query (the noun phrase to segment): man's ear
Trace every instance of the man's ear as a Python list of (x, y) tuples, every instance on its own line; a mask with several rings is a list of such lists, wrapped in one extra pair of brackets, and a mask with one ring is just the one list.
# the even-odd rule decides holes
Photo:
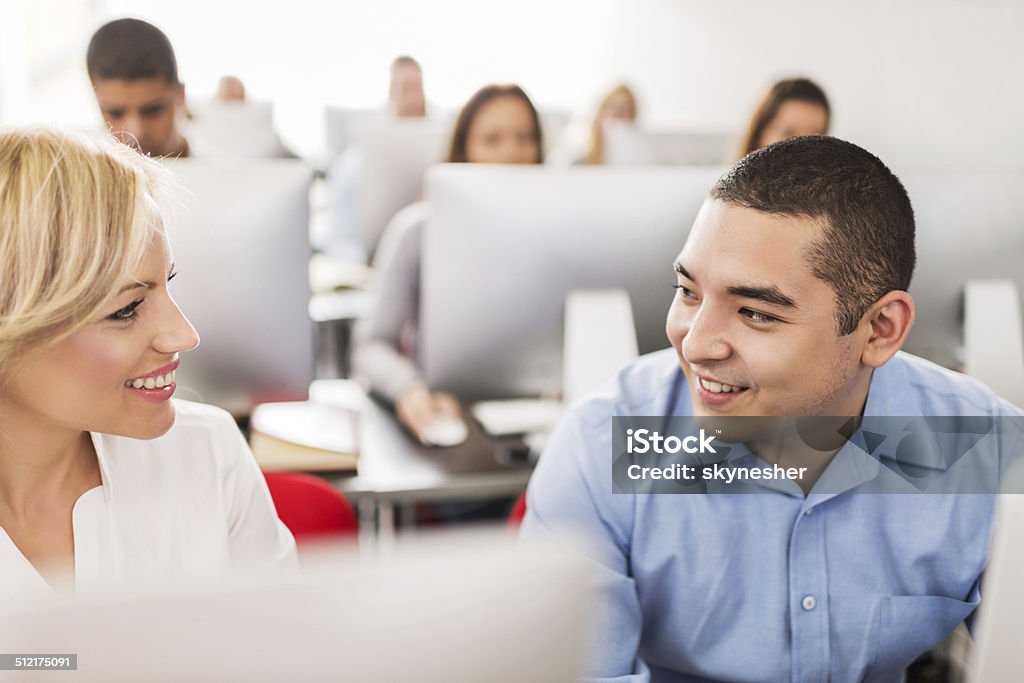
[(862, 360), (864, 364), (874, 368), (882, 366), (900, 350), (913, 324), (915, 316), (915, 303), (907, 291), (895, 290), (887, 293), (870, 307), (862, 319), (862, 324), (868, 325), (867, 339), (862, 354)]
[(179, 83), (175, 88), (176, 92), (175, 99), (175, 103), (177, 114), (187, 120), (191, 121), (194, 116), (192, 112), (187, 105), (185, 84)]

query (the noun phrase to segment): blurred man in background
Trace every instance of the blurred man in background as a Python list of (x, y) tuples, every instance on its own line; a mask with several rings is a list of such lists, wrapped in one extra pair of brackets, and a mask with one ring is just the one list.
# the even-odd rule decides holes
[(396, 58), (392, 63), (390, 71), (390, 81), (389, 98), (393, 114), (397, 117), (403, 118), (410, 117), (424, 117), (426, 113), (426, 104), (423, 85), (422, 69), (417, 61), (409, 56), (403, 55)]
[(119, 140), (150, 156), (189, 156), (189, 144), (178, 128), (177, 116), (185, 111), (185, 89), (179, 79), (174, 51), (167, 36), (155, 26), (137, 19), (120, 19), (105, 24), (92, 36), (87, 53), (87, 68), (100, 110), (106, 124)]

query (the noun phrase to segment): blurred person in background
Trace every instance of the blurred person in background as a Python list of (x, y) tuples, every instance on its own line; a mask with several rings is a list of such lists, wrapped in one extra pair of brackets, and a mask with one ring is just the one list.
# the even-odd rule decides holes
[(172, 399), (180, 354), (198, 346), (199, 336), (172, 299), (167, 285), (175, 272), (160, 206), (170, 188), (166, 169), (105, 135), (79, 136), (41, 129), (0, 132), (0, 331), (0, 541), (0, 598), (53, 596), (54, 592), (104, 590), (112, 583), (202, 579), (227, 574), (290, 570), (295, 566), (295, 541), (279, 520), (265, 482), (231, 415), (216, 407)]
[(830, 126), (831, 110), (828, 100), (822, 88), (807, 78), (795, 78), (778, 81), (765, 93), (755, 110), (743, 138), (738, 158), (745, 156), (751, 152), (774, 143), (798, 136), (827, 134)]
[(246, 99), (246, 93), (244, 84), (239, 77), (231, 75), (225, 75), (219, 80), (217, 92), (217, 99), (223, 102), (244, 102)]
[[(326, 174), (332, 203), (331, 227), (328, 235), (317, 238), (317, 247), (327, 252), (340, 253), (361, 251), (360, 200), (361, 175), (363, 171), (365, 150), (359, 135), (348, 133), (354, 136), (348, 147), (331, 162)], [(422, 68), (412, 56), (402, 55), (393, 60), (390, 66), (389, 96), (387, 105), (362, 122), (350, 125), (361, 134), (365, 128), (377, 124), (380, 119), (425, 119), (427, 108), (423, 85)]]
[[(356, 375), (365, 381), (373, 394), (394, 405), (399, 421), (425, 445), (452, 445), (460, 439), (450, 438), (453, 423), (465, 428), (457, 401), (448, 394), (433, 392), (423, 381), (415, 361), (419, 307), (421, 236), (429, 208), (425, 202), (418, 202), (399, 211), (386, 228), (374, 263), (377, 273), (375, 305), (370, 314), (359, 322), (354, 333), (353, 367)], [(542, 133), (536, 109), (524, 91), (517, 85), (488, 85), (474, 94), (460, 112), (455, 125), (447, 162), (475, 163), (542, 164)], [(437, 438), (439, 425), (450, 429), (445, 438)]]
[(419, 117), (426, 117), (426, 103), (424, 91), (422, 70), (418, 62), (413, 58), (407, 55), (403, 55), (396, 58), (391, 64), (390, 73), (389, 100), (393, 115), (400, 118)]
[(637, 117), (637, 102), (634, 92), (627, 86), (622, 83), (609, 92), (601, 102), (594, 117), (591, 127), (588, 150), (581, 163), (593, 165), (599, 165), (605, 163), (604, 152), (604, 134), (605, 126), (608, 121), (635, 122)]
[(179, 79), (176, 59), (171, 43), (165, 34), (153, 25), (141, 20), (127, 18), (109, 22), (97, 30), (90, 41), (87, 52), (87, 69), (97, 102), (106, 125), (120, 141), (154, 157), (188, 157), (190, 153), (189, 143), (178, 129), (178, 115), (186, 116), (185, 89)]

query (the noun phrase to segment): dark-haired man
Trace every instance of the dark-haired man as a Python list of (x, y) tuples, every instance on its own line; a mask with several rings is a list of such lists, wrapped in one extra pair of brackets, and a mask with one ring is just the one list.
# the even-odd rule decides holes
[(853, 466), (825, 448), (790, 453), (756, 432), (729, 456), (729, 463), (807, 464), (811, 479), (789, 487), (767, 481), (744, 484), (754, 495), (637, 495), (613, 493), (613, 416), (695, 416), (699, 421), (734, 416), (893, 416), (1020, 415), (1019, 411), (978, 382), (899, 351), (914, 319), (914, 303), (907, 291), (915, 263), (913, 211), (903, 186), (880, 160), (855, 145), (830, 137), (803, 137), (769, 146), (742, 159), (714, 185), (676, 262), (677, 290), (666, 324), (673, 349), (648, 355), (623, 371), (608, 389), (573, 408), (552, 436), (530, 485), (523, 536), (577, 543), (592, 561), (602, 598), (595, 615), (596, 644), (587, 662), (587, 673), (603, 681), (900, 681), (905, 668), (968, 617), (979, 602), (978, 582), (985, 564), (992, 509), (992, 496), (868, 495), (879, 468)]
[(87, 53), (87, 69), (101, 113), (106, 124), (118, 139), (152, 156), (189, 156), (189, 144), (178, 130), (177, 117), (184, 112), (185, 102), (184, 86), (179, 80), (176, 59), (170, 41), (162, 31), (148, 23), (137, 19), (120, 19), (105, 24), (92, 36)]

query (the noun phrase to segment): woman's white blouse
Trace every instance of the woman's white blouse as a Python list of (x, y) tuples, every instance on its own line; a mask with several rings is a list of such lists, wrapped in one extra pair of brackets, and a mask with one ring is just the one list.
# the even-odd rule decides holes
[[(175, 400), (177, 421), (165, 435), (149, 441), (92, 433), (103, 484), (84, 493), (77, 501), (72, 512), (76, 593), (126, 584), (145, 583), (167, 579), (194, 580), (239, 573), (292, 571), (296, 565), (295, 542), (278, 518), (263, 476), (233, 419), (223, 410), (207, 405)], [(0, 528), (0, 597), (21, 599), (55, 594), (52, 588), (19, 551), (4, 530)]]

